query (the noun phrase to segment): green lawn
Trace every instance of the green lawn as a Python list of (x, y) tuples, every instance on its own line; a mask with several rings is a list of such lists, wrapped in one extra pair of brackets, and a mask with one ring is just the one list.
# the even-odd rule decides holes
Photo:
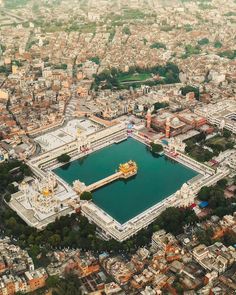
[(212, 147), (216, 146), (221, 147), (222, 150), (226, 150), (228, 148), (227, 145), (228, 144), (232, 142), (232, 140), (230, 139), (226, 139), (225, 137), (218, 135), (214, 137), (208, 140), (207, 140), (205, 144), (208, 146)]
[(149, 73), (140, 73), (138, 74), (123, 74), (119, 77), (118, 78), (120, 83), (128, 82), (139, 81), (144, 81), (151, 78), (153, 76)]
[(217, 144), (224, 145), (226, 141), (224, 137), (218, 136), (216, 136), (206, 141), (206, 143), (213, 144)]
[(187, 148), (188, 155), (194, 159), (200, 162), (206, 162), (210, 160), (214, 155), (214, 154), (209, 151), (204, 149), (200, 146), (196, 145), (194, 145)]

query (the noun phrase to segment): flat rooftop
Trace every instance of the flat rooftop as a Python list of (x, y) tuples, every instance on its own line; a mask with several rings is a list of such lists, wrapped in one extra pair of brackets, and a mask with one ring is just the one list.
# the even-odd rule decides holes
[(36, 138), (35, 139), (36, 142), (40, 144), (41, 148), (46, 152), (57, 148), (74, 140), (79, 136), (84, 135), (88, 135), (93, 133), (101, 129), (101, 125), (98, 124), (86, 118), (87, 119), (83, 118), (79, 119), (74, 119), (66, 123), (66, 125), (53, 131), (44, 134)]

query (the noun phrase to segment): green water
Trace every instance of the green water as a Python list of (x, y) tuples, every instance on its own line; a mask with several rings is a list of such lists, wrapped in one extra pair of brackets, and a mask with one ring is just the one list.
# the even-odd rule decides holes
[(88, 156), (61, 167), (54, 170), (55, 173), (68, 183), (72, 184), (74, 180), (79, 179), (87, 185), (91, 184), (114, 173), (120, 164), (132, 160), (136, 161), (138, 168), (138, 172), (136, 176), (128, 180), (118, 180), (93, 192), (93, 202), (119, 222), (123, 223), (125, 222), (164, 199), (179, 189), (184, 183), (198, 174), (194, 171), (174, 161), (168, 159), (164, 156), (158, 157), (152, 155), (142, 143), (131, 138), (119, 144), (115, 144), (93, 153)]

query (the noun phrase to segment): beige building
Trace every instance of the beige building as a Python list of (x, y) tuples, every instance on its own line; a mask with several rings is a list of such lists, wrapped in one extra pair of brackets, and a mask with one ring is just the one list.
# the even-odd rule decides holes
[(8, 96), (9, 98), (8, 93), (9, 92), (4, 91), (0, 89), (0, 100), (8, 100)]

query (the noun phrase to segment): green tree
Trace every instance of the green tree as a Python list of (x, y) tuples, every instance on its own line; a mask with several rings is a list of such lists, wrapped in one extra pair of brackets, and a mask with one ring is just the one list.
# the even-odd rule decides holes
[(211, 187), (207, 187), (205, 186), (201, 188), (197, 195), (198, 199), (202, 201), (208, 201), (210, 197), (210, 195)]
[[(11, 182), (9, 185), (8, 183), (7, 190), (10, 194), (16, 193), (14, 192), (17, 192), (17, 189)], [(5, 198), (7, 201), (6, 197)]]
[(0, 43), (0, 53), (3, 52), (3, 54), (6, 50), (6, 46), (5, 45)]
[(88, 192), (87, 191), (83, 192), (80, 196), (80, 199), (83, 200), (89, 200), (87, 201), (92, 200), (93, 197), (91, 192)]
[(212, 236), (213, 234), (212, 229), (202, 230), (203, 229), (196, 231), (196, 235), (197, 237), (199, 242), (208, 246), (212, 244)]
[(169, 105), (169, 103), (167, 102), (156, 102), (154, 105), (154, 109), (157, 110), (168, 107)]
[(49, 239), (49, 243), (53, 246), (59, 246), (61, 241), (61, 238), (59, 234), (53, 234)]
[(208, 38), (204, 38), (200, 40), (199, 39), (198, 44), (202, 46), (205, 45), (209, 44), (209, 39)]
[(6, 194), (5, 197), (6, 202), (9, 203), (11, 200), (11, 195), (10, 194)]
[(183, 87), (180, 89), (182, 94), (182, 95), (186, 96), (185, 95), (190, 92), (194, 92), (196, 100), (197, 98), (198, 100), (200, 96), (200, 92), (198, 87), (194, 87), (189, 85), (184, 87)]
[(90, 58), (90, 62), (91, 61), (97, 64), (98, 66), (100, 63), (100, 58), (98, 56)]
[(206, 139), (206, 134), (204, 132), (200, 132), (198, 135), (197, 134), (195, 138), (197, 142), (199, 142), (204, 143)]
[(218, 181), (217, 184), (218, 187), (223, 190), (226, 188), (228, 182), (227, 179), (222, 179)]
[(46, 286), (49, 288), (55, 288), (59, 285), (60, 279), (58, 276), (49, 276), (46, 281)]
[(12, 229), (17, 225), (17, 222), (15, 218), (14, 217), (10, 217), (9, 221), (8, 219), (7, 221), (7, 225)]
[(151, 45), (150, 46), (151, 49), (157, 48), (155, 49), (162, 49), (160, 48), (165, 49), (166, 49), (166, 45), (164, 43), (158, 42), (156, 42)]
[(9, 67), (5, 66), (0, 66), (0, 73), (2, 73), (8, 75), (9, 75), (11, 71)]
[(226, 232), (222, 239), (222, 241), (227, 247), (232, 246), (234, 246), (236, 243), (236, 235), (232, 233)]
[(153, 142), (150, 143), (151, 148), (151, 152), (155, 153), (156, 154), (160, 153), (164, 150), (163, 149), (162, 145), (158, 144), (156, 144)]
[(29, 250), (29, 253), (32, 258), (34, 259), (39, 255), (41, 251), (40, 252), (40, 247), (39, 246), (34, 244), (34, 246), (33, 244)]
[(193, 30), (192, 26), (190, 24), (186, 24), (185, 26), (184, 24), (184, 28), (186, 32), (189, 32)]
[(181, 209), (173, 207), (170, 207), (161, 213), (156, 222), (160, 227), (173, 234), (177, 235), (184, 231), (183, 230), (184, 225), (191, 224), (195, 223), (198, 220), (196, 215), (194, 211), (190, 209)]
[(80, 287), (80, 282), (77, 276), (71, 273), (64, 277), (66, 278), (60, 280), (57, 290), (59, 295), (79, 295), (81, 294)]
[(232, 135), (232, 134), (229, 130), (225, 129), (223, 131), (223, 137), (226, 137), (224, 138), (229, 139)]
[(57, 157), (58, 162), (62, 163), (66, 163), (70, 161), (71, 157), (67, 154), (63, 154)]
[(127, 26), (125, 26), (122, 31), (123, 34), (127, 35), (131, 35), (131, 32), (129, 27)]
[(227, 150), (228, 149), (233, 149), (235, 144), (233, 143), (235, 142), (227, 142), (225, 146)]
[(216, 41), (214, 44), (214, 47), (217, 48), (221, 48), (222, 47), (222, 43), (220, 41)]
[(221, 218), (226, 215), (231, 214), (233, 214), (235, 210), (232, 206), (220, 206), (222, 207), (218, 207), (214, 209), (213, 214), (220, 217)]
[(56, 69), (61, 70), (59, 69), (63, 70), (66, 70), (68, 66), (66, 65), (68, 64), (57, 64), (59, 65), (54, 65), (54, 69)]
[(218, 191), (219, 192), (215, 192), (215, 193), (209, 200), (209, 207), (213, 209), (215, 209), (221, 207), (225, 207), (226, 205), (226, 201), (225, 197), (224, 197), (222, 192)]
[(235, 59), (236, 55), (236, 50), (225, 50), (227, 51), (220, 52), (217, 54), (221, 57), (227, 58), (230, 59)]
[(190, 44), (189, 44), (185, 46), (185, 53), (182, 57), (182, 58), (186, 58), (192, 55), (200, 54), (201, 52), (201, 47), (198, 45), (194, 46)]

